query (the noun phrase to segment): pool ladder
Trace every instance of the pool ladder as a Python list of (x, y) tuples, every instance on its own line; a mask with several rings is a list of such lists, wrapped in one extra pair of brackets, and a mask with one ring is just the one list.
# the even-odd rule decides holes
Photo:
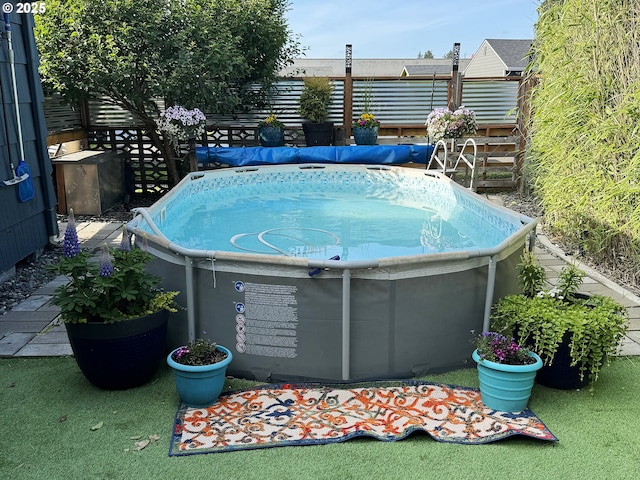
[[(447, 142), (443, 139), (439, 140), (435, 145), (428, 163), (425, 169), (430, 169), (433, 165), (436, 170), (441, 170), (443, 174), (452, 178), (456, 174), (461, 163), (465, 166), (465, 184), (470, 170), (471, 174), (470, 176), (469, 189), (475, 192), (475, 185), (477, 150), (477, 145), (474, 139), (468, 138), (463, 145), (454, 164), (453, 160), (456, 153), (454, 149), (449, 153), (447, 147)], [(471, 156), (471, 147), (474, 153)], [(469, 151), (466, 150), (469, 146)]]

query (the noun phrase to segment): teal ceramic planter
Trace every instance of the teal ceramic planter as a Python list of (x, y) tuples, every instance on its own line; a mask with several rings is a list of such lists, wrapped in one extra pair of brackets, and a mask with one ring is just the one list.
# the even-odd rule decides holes
[(378, 131), (378, 127), (353, 127), (353, 134), (354, 140), (357, 145), (375, 145), (377, 142)]
[(217, 349), (227, 353), (227, 358), (220, 362), (211, 365), (197, 366), (184, 365), (177, 362), (172, 359), (172, 355), (177, 349), (172, 351), (167, 358), (168, 365), (173, 369), (176, 388), (182, 402), (191, 407), (206, 407), (216, 402), (223, 388), (226, 374), (227, 367), (231, 362), (233, 357), (230, 351), (225, 347), (218, 345)]
[(279, 147), (284, 146), (284, 128), (280, 127), (259, 127), (259, 139), (261, 146), (266, 147)]
[(480, 359), (476, 349), (471, 356), (477, 364), (478, 376), (482, 401), (484, 405), (494, 410), (508, 412), (518, 412), (526, 409), (531, 393), (537, 371), (542, 367), (543, 363), (540, 357), (533, 352), (529, 355), (536, 359), (535, 363), (527, 365), (508, 365)]

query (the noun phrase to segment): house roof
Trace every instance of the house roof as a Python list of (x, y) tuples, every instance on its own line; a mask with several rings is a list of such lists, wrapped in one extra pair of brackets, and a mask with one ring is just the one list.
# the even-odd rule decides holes
[[(446, 75), (450, 74), (452, 66), (452, 59), (394, 59), (352, 59), (352, 75), (360, 77), (415, 75)], [(345, 59), (318, 59), (300, 58), (294, 60), (294, 64), (280, 71), (280, 76), (330, 76), (341, 77), (345, 75)], [(460, 59), (459, 68), (462, 72), (471, 59)]]
[(504, 64), (507, 71), (523, 71), (529, 62), (529, 54), (533, 40), (531, 39), (486, 39), (485, 41), (495, 52)]
[[(449, 75), (452, 70), (452, 59), (428, 59), (428, 61), (423, 64), (408, 64), (403, 67), (402, 75), (404, 76), (437, 75)], [(459, 61), (459, 71), (464, 71), (464, 70), (471, 60), (472, 59), (462, 58)]]

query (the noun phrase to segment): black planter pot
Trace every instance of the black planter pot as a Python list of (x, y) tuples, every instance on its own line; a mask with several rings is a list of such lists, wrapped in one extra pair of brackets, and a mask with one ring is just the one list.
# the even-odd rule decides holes
[(307, 147), (316, 146), (331, 146), (333, 139), (333, 122), (325, 122), (323, 123), (305, 123), (302, 125)]
[(571, 366), (570, 345), (570, 334), (566, 333), (563, 337), (562, 341), (559, 345), (551, 365), (544, 365), (538, 372), (536, 378), (536, 382), (547, 387), (566, 390), (583, 388), (589, 384), (588, 369), (586, 370), (584, 377), (581, 381), (579, 365)]
[(71, 323), (66, 324), (67, 332), (76, 361), (84, 376), (96, 387), (108, 390), (121, 390), (137, 387), (150, 381), (164, 358), (166, 342), (168, 311), (161, 310), (153, 314), (112, 324), (94, 323), (75, 324)]
[[(566, 332), (559, 344), (551, 365), (544, 365), (538, 372), (536, 378), (536, 383), (552, 388), (567, 390), (585, 388), (589, 383), (589, 365), (587, 365), (587, 369), (583, 378), (580, 378), (580, 369), (579, 365), (571, 366), (572, 360), (570, 353), (571, 332)], [(588, 300), (591, 295), (579, 293), (576, 293), (572, 296), (584, 300)]]

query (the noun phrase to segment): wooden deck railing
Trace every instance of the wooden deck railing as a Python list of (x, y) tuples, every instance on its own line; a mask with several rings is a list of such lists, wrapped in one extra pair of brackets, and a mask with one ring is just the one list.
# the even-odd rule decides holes
[[(160, 154), (152, 145), (144, 130), (138, 127), (94, 127), (85, 132), (86, 144), (89, 149), (112, 150), (122, 151), (134, 172), (136, 190), (142, 192), (162, 192), (168, 190), (166, 166)], [(479, 189), (512, 189), (516, 187), (522, 153), (520, 147), (520, 137), (514, 134), (515, 125), (482, 125), (474, 138), (478, 147), (477, 180), (476, 184)], [(215, 146), (245, 147), (258, 145), (257, 128), (253, 127), (216, 126), (208, 129), (207, 134), (199, 140), (198, 145)], [(379, 132), (378, 144), (429, 144), (424, 125), (384, 125)], [(301, 126), (285, 128), (285, 144), (292, 146), (305, 146), (305, 141)], [(67, 137), (51, 137), (51, 145)], [(351, 144), (352, 140), (343, 138), (343, 144)], [(415, 168), (425, 168), (420, 164), (411, 164)], [(73, 136), (73, 140), (78, 140), (78, 135), (76, 131)], [(338, 130), (338, 141), (341, 134)]]

